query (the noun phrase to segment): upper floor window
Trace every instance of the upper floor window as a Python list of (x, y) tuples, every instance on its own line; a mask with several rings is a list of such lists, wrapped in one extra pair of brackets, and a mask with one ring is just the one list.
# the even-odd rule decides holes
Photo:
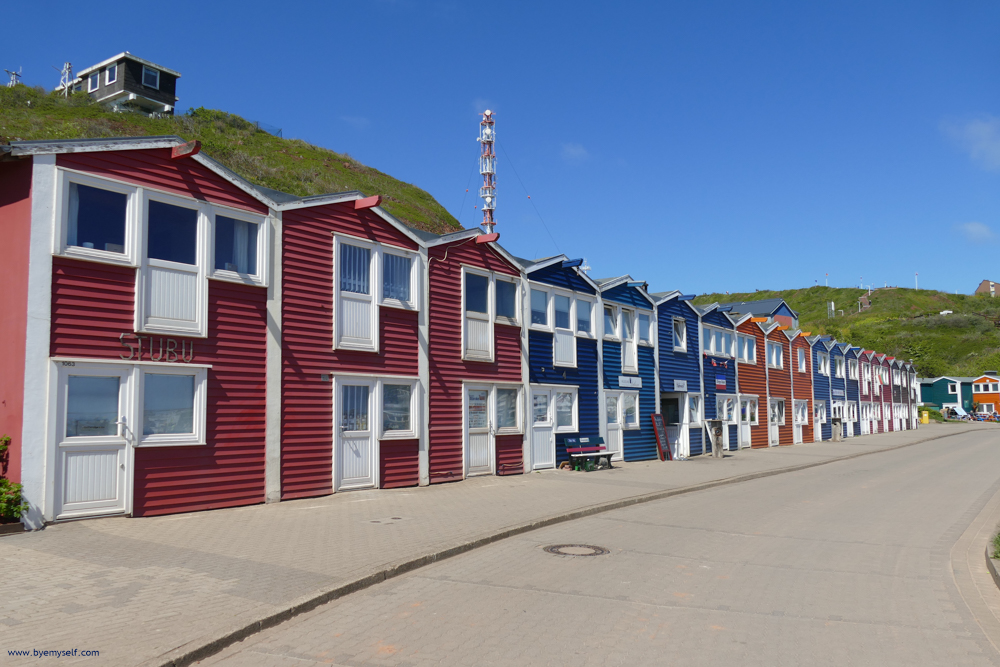
[(707, 352), (715, 356), (725, 356), (730, 357), (734, 356), (734, 337), (733, 332), (709, 326), (704, 326), (702, 336), (702, 347), (704, 352)]
[(88, 92), (93, 92), (99, 89), (100, 82), (100, 76), (99, 72), (94, 72), (88, 76)]
[(160, 71), (143, 65), (142, 77), (142, 84), (147, 87), (159, 89), (160, 81)]
[(798, 370), (799, 373), (803, 373), (807, 372), (806, 354), (805, 350), (800, 348), (797, 352)]
[(576, 299), (577, 323), (577, 333), (589, 336), (593, 334), (592, 323), (592, 316), (593, 302), (583, 299)]
[(650, 345), (652, 344), (651, 329), (651, 318), (649, 314), (641, 312), (637, 314), (638, 328), (638, 338), (640, 343)]
[(848, 372), (850, 380), (858, 380), (858, 364), (857, 360), (848, 360)]
[(747, 363), (756, 363), (756, 338), (752, 336), (742, 335), (737, 335), (737, 348), (739, 361)]
[(517, 286), (516, 277), (464, 267), (463, 272), (464, 309), (463, 326), (463, 358), (476, 361), (493, 361), (494, 355), (493, 335), (494, 331), (494, 321), (504, 324), (517, 325)]
[(845, 368), (844, 359), (841, 357), (835, 357), (834, 361), (835, 367), (835, 376), (839, 378), (844, 378), (845, 374)]
[(604, 305), (604, 337), (618, 339), (618, 316), (616, 307), (614, 306)]
[(571, 320), (571, 311), (572, 301), (570, 297), (559, 294), (554, 296), (555, 328), (560, 329), (572, 329)]
[(622, 331), (622, 348), (621, 352), (622, 368), (623, 373), (638, 373), (638, 362), (636, 332), (636, 315), (634, 311), (624, 309), (621, 311)]
[(106, 68), (105, 85), (111, 85), (117, 81), (117, 75), (118, 65), (111, 65)]
[(830, 374), (830, 361), (828, 353), (820, 352), (817, 355), (817, 371), (819, 374), (829, 376)]
[(679, 318), (674, 318), (672, 321), (672, 325), (673, 347), (674, 351), (686, 352), (687, 348), (687, 335), (686, 320)]
[(543, 327), (548, 327), (548, 296), (547, 292), (540, 290), (532, 289), (530, 302), (531, 306), (531, 324)]
[(783, 368), (783, 346), (779, 343), (768, 341), (767, 344), (767, 360), (768, 366), (775, 368)]
[(518, 284), (513, 280), (504, 278), (498, 275), (495, 280), (496, 298), (496, 320), (502, 323), (516, 325), (518, 324), (517, 308), (517, 300)]

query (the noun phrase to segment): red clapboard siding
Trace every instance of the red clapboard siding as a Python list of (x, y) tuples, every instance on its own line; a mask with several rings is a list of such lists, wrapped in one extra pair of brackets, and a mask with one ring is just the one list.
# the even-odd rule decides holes
[[(813, 388), (813, 375), (811, 347), (805, 337), (800, 335), (792, 340), (792, 365), (791, 370), (794, 375), (793, 391), (795, 399), (808, 401), (808, 417), (809, 423), (802, 428), (803, 442), (813, 442), (813, 419), (814, 421), (812, 396)], [(798, 349), (805, 350), (806, 370), (803, 374), (798, 372)]]
[[(284, 356), (282, 366), (282, 498), (289, 499), (329, 494), (333, 491), (332, 468), (332, 383), (319, 380), (322, 373), (362, 373), (416, 377), (418, 373), (418, 313), (380, 306), (379, 353), (333, 350), (332, 310), (333, 306), (333, 231), (410, 249), (416, 249), (417, 245), (381, 218), (368, 210), (355, 211), (352, 202), (286, 211), (283, 215), (283, 274), (282, 335)], [(418, 476), (416, 459), (407, 475)], [(393, 475), (404, 475), (397, 468)]]
[[(888, 379), (888, 383), (882, 386), (881, 393), (883, 405), (883, 414), (887, 409), (889, 412), (889, 416), (893, 416), (892, 382), (891, 363), (886, 355), (882, 360), (880, 365), (886, 369), (886, 376)], [(894, 425), (891, 419), (886, 419), (883, 431), (894, 431)]]
[(496, 469), (498, 475), (522, 474), (524, 470), (523, 457), (523, 440), (521, 435), (496, 436)]
[(66, 153), (57, 156), (57, 166), (158, 189), (218, 204), (267, 214), (268, 209), (265, 204), (191, 158), (170, 160), (170, 148), (159, 149)]
[(779, 444), (784, 445), (793, 445), (793, 425), (791, 383), (791, 370), (790, 341), (783, 330), (775, 329), (766, 338), (772, 342), (779, 343), (782, 347), (783, 358), (787, 361), (784, 369), (768, 368), (768, 375), (769, 395), (773, 398), (785, 398), (785, 426), (779, 426)]
[(414, 486), (419, 485), (419, 463), (418, 458), (419, 442), (416, 438), (408, 440), (380, 440), (380, 488), (396, 488)]
[(738, 363), (738, 380), (741, 394), (756, 394), (758, 398), (758, 426), (750, 426), (751, 448), (768, 448), (768, 401), (766, 371), (766, 352), (764, 335), (758, 324), (748, 320), (740, 325), (737, 329), (741, 334), (755, 337), (756, 364)]
[[(266, 289), (258, 287), (209, 281), (209, 339), (182, 339), (195, 348), (193, 363), (213, 364), (208, 373), (207, 446), (136, 448), (133, 511), (136, 516), (164, 514), (259, 503), (264, 501), (266, 314)], [(53, 262), (52, 329), (50, 346), (52, 355), (118, 359), (124, 350), (118, 335), (133, 332), (132, 308), (136, 270), (56, 257)]]
[(495, 324), (495, 359), (493, 363), (469, 362), (462, 360), (462, 288), (461, 265), (468, 265), (516, 276), (520, 273), (486, 244), (477, 245), (470, 239), (431, 248), (429, 253), (430, 321), (429, 357), (430, 377), (430, 425), (429, 467), (431, 483), (460, 480), (463, 473), (463, 380), (481, 380), (485, 382), (521, 382), (521, 328)]

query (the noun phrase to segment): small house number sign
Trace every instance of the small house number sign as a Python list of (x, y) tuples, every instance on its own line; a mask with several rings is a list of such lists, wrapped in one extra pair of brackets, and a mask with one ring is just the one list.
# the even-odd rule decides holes
[(128, 354), (121, 353), (120, 358), (124, 360), (140, 361), (144, 359), (156, 362), (174, 362), (191, 363), (194, 358), (194, 341), (179, 340), (172, 338), (131, 333), (122, 333), (119, 337), (121, 344), (128, 350)]

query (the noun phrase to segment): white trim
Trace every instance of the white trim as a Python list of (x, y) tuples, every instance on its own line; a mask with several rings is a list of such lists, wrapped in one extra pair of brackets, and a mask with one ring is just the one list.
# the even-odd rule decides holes
[[(105, 69), (105, 86), (108, 86), (112, 84), (117, 82), (119, 73), (118, 70), (118, 63), (113, 64)], [(115, 73), (115, 77), (112, 79), (110, 75), (113, 70)]]
[(87, 92), (89, 93), (97, 91), (100, 87), (100, 71), (96, 72), (93, 72), (87, 75)]
[[(148, 364), (136, 364), (135, 372), (138, 377), (133, 381), (135, 394), (134, 403), (137, 416), (133, 423), (135, 428), (135, 447), (186, 446), (207, 446), (207, 369), (186, 367), (179, 364), (162, 364), (152, 369)], [(144, 396), (145, 378), (147, 374), (194, 376), (193, 429), (192, 434), (161, 434), (143, 435), (140, 431), (144, 422)]]
[(63, 364), (89, 364), (94, 363), (118, 365), (162, 367), (178, 367), (202, 369), (211, 369), (213, 364), (203, 364), (176, 362), (141, 361), (135, 360), (110, 358), (108, 359), (88, 357), (70, 357), (56, 356), (51, 358), (51, 361)]
[[(430, 419), (429, 400), (430, 371), (429, 364), (429, 317), (430, 307), (418, 310), (418, 367), (419, 385), (421, 393), (421, 422), (420, 437), (418, 445), (418, 484), (422, 486), (429, 485), (429, 423)], [(421, 265), (420, 273), (421, 277), (420, 294), (423, 303), (429, 304), (429, 269), (428, 252), (425, 246), (420, 246), (419, 254)]]
[[(160, 80), (161, 70), (156, 67), (143, 64), (141, 77), (139, 83), (144, 87), (151, 88), (155, 90), (160, 90)], [(151, 85), (146, 82), (146, 72), (155, 73), (156, 75), (156, 85)]]
[[(272, 214), (265, 216), (245, 211), (209, 205), (208, 212), (209, 219), (208, 258), (207, 274), (210, 279), (267, 287), (269, 275), (274, 275), (269, 270), (269, 259), (271, 247), (271, 228), (274, 223)], [(256, 256), (257, 271), (253, 275), (225, 269), (215, 268), (216, 252), (216, 243), (218, 231), (216, 222), (219, 215), (236, 220), (252, 223), (258, 225)]]
[(52, 377), (55, 368), (49, 362), (52, 286), (52, 250), (54, 223), (57, 207), (58, 174), (55, 155), (33, 157), (31, 189), (31, 219), (27, 284), (27, 306), (25, 340), (24, 379), (21, 442), (21, 478), (24, 499), (31, 505), (23, 520), (28, 528), (37, 529), (53, 519), (54, 441), (50, 443), (49, 436), (54, 433), (54, 424), (50, 425), (52, 417), (49, 410), (51, 392), (56, 391)]
[[(270, 223), (263, 228), (268, 237), (263, 244), (267, 247), (265, 274), (272, 277), (267, 287), (266, 316), (266, 345), (265, 428), (265, 502), (272, 503), (281, 501), (281, 451), (282, 387), (282, 325), (283, 272), (275, 265), (283, 255), (282, 214), (272, 209), (268, 212)], [(269, 253), (273, 245), (273, 254)]]
[[(53, 254), (96, 262), (137, 267), (140, 263), (139, 259), (141, 252), (138, 235), (138, 230), (143, 214), (143, 188), (115, 180), (96, 177), (84, 173), (59, 168), (56, 189), (56, 209), (52, 248)], [(126, 195), (128, 199), (126, 207), (123, 252), (119, 253), (95, 248), (68, 245), (70, 198), (71, 183)]]
[(84, 69), (79, 72), (77, 76), (84, 76), (92, 70), (99, 69), (104, 66), (122, 59), (129, 59), (141, 64), (148, 65), (173, 76), (180, 77), (180, 73), (175, 71), (155, 64), (150, 61), (135, 56), (129, 52), (125, 51), (116, 55), (97, 64)]
[[(461, 360), (491, 363), (495, 360), (495, 277), (493, 272), (476, 267), (469, 266), (462, 264), (461, 269), (461, 300), (460, 304), (461, 320)], [(487, 312), (483, 314), (475, 311), (466, 311), (466, 278), (469, 274), (484, 277), (487, 282), (486, 304)], [(470, 354), (468, 348), (468, 329), (467, 322), (470, 318), (469, 312), (473, 313), (470, 319), (487, 322), (489, 341), (489, 355)]]

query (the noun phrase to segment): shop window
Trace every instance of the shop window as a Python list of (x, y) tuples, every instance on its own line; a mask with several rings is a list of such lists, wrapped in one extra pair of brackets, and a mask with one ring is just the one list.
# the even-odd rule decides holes
[(672, 321), (673, 348), (675, 352), (686, 352), (687, 348), (687, 331), (685, 319), (675, 318)]
[(716, 419), (728, 422), (735, 422), (735, 409), (736, 401), (734, 396), (718, 395), (716, 398)]
[(496, 409), (497, 415), (497, 424), (499, 429), (515, 430), (519, 429), (518, 415), (519, 395), (519, 390), (510, 388), (497, 388), (497, 405)]
[(692, 394), (688, 396), (689, 418), (691, 424), (700, 424), (702, 420), (702, 396), (699, 394)]
[(382, 432), (413, 432), (411, 414), (413, 389), (411, 384), (390, 384), (387, 380), (382, 387), (382, 394), (383, 398), (382, 405)]
[(167, 367), (145, 367), (138, 370), (142, 373), (140, 409), (141, 445), (160, 445), (164, 446), (205, 444), (205, 431), (207, 400), (207, 370), (171, 366)]
[(576, 425), (577, 421), (577, 409), (576, 392), (569, 392), (557, 391), (555, 394), (555, 402), (556, 430), (566, 432), (575, 432), (578, 430)]
[(825, 424), (827, 420), (827, 413), (825, 401), (818, 401), (814, 403), (814, 423), (818, 425), (821, 424)]
[(795, 400), (793, 403), (793, 422), (797, 425), (804, 425), (808, 424), (808, 402), (804, 400)]
[(785, 425), (785, 403), (783, 399), (772, 399), (770, 403), (769, 423), (772, 425), (781, 426)]

